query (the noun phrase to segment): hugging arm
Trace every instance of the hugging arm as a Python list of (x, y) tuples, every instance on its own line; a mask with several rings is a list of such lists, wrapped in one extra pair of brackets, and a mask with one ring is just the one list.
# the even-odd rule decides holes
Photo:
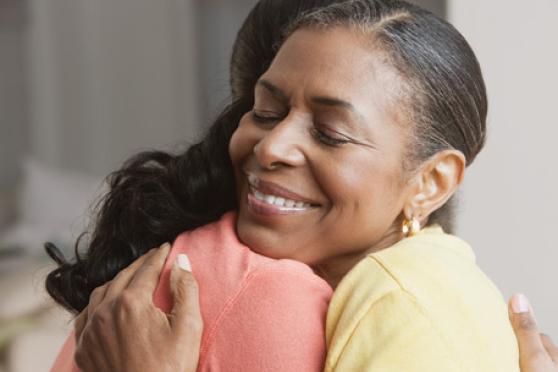
[[(154, 306), (150, 297), (155, 287), (168, 250), (158, 249), (140, 258), (109, 283), (95, 291), (90, 304), (78, 317), (75, 325), (77, 346), (76, 353), (77, 364), (84, 372), (100, 370), (129, 371), (141, 370), (145, 372), (170, 370), (196, 371), (202, 330), (202, 322), (199, 310), (199, 300), (196, 282), (190, 273), (174, 269), (171, 280), (176, 305), (172, 314), (167, 316)], [(558, 372), (558, 349), (548, 337), (540, 334), (531, 308), (518, 306), (520, 300), (515, 296), (510, 302), (510, 320), (515, 332), (520, 349), (520, 363), (522, 372)]]
[(331, 289), (313, 274), (280, 262), (275, 265), (265, 265), (251, 272), (222, 308), (217, 309), (219, 316), (207, 316), (207, 332), (200, 345), (201, 323), (198, 293), (192, 275), (175, 269), (171, 274), (171, 285), (175, 306), (169, 317), (154, 306), (152, 297), (159, 278), (168, 249), (162, 248), (151, 253), (119, 274), (112, 282), (95, 290), (88, 307), (77, 319), (75, 326), (76, 335), (75, 362), (82, 371), (192, 371), (196, 370), (259, 371), (322, 371), (325, 354), (324, 322)]
[(171, 290), (174, 302), (174, 306), (170, 314), (166, 314), (154, 306), (152, 297), (170, 247), (166, 245), (146, 254), (118, 274), (113, 280), (98, 288), (91, 295), (89, 305), (78, 317), (75, 322), (75, 362), (78, 368), (84, 372), (93, 371), (145, 371), (173, 371), (191, 372), (196, 371), (203, 325), (200, 312), (197, 283), (190, 272), (175, 265), (171, 274)]

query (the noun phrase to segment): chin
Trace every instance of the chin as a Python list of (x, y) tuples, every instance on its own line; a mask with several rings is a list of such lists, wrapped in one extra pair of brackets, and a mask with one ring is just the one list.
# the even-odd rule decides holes
[(248, 226), (244, 223), (239, 221), (237, 228), (238, 239), (252, 251), (261, 255), (277, 259), (291, 258), (291, 252), (286, 251), (281, 245), (277, 244), (279, 239), (271, 236), (275, 234), (265, 231), (261, 231), (265, 228), (253, 226)]
[(275, 259), (289, 259), (294, 260), (308, 264), (315, 261), (315, 257), (311, 255), (312, 251), (307, 234), (302, 233), (301, 228), (295, 228), (300, 226), (300, 222), (287, 224), (281, 223), (282, 218), (276, 221), (275, 217), (268, 219), (255, 216), (247, 210), (246, 205), (240, 205), (236, 227), (238, 239), (252, 251), (258, 254)]

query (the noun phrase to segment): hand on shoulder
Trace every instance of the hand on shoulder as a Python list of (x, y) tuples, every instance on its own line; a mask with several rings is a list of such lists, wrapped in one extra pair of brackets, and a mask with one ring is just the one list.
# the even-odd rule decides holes
[(154, 249), (137, 260), (104, 285), (95, 289), (90, 298), (88, 307), (76, 318), (75, 325), (76, 344), (75, 361), (82, 372), (93, 371), (196, 371), (203, 324), (200, 313), (197, 283), (191, 273), (191, 268), (186, 256), (180, 256), (171, 273), (171, 289), (174, 305), (170, 314), (166, 314), (154, 305), (152, 298), (171, 245), (167, 244), (158, 249)]

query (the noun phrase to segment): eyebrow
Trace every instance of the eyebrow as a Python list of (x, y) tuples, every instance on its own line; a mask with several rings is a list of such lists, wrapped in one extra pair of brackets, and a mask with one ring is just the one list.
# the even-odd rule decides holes
[[(340, 107), (348, 111), (357, 118), (359, 125), (359, 130), (362, 130), (366, 125), (365, 117), (349, 102), (336, 98), (324, 96), (311, 97), (312, 103), (320, 105), (336, 107)], [(256, 84), (256, 85), (264, 88), (281, 101), (285, 102), (289, 101), (287, 94), (277, 86), (265, 79), (259, 79)], [(353, 139), (352, 142), (355, 144), (364, 146), (375, 149), (375, 146), (369, 143), (362, 142)]]
[[(364, 116), (349, 102), (336, 98), (324, 96), (319, 96), (311, 98), (311, 102), (315, 104), (334, 107), (339, 107), (349, 111), (355, 115), (362, 122), (364, 122)], [(284, 91), (269, 81), (264, 79), (260, 79), (256, 84), (263, 87), (275, 96), (282, 101), (288, 101), (288, 98)]]
[(362, 116), (351, 103), (340, 99), (330, 97), (318, 96), (319, 97), (314, 97), (310, 100), (316, 104), (328, 106), (339, 107), (345, 109), (354, 113), (358, 115), (359, 117)]
[(280, 100), (285, 102), (289, 100), (286, 94), (278, 87), (273, 84), (267, 80), (263, 79), (259, 79), (256, 84), (263, 87), (275, 96)]

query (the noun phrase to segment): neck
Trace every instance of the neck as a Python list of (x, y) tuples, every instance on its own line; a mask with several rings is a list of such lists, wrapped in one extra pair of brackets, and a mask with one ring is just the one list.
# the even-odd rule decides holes
[(313, 266), (314, 272), (325, 280), (335, 290), (337, 286), (348, 272), (359, 262), (368, 255), (390, 247), (400, 241), (403, 237), (400, 231), (394, 230), (395, 231), (390, 231), (378, 242), (366, 249), (353, 252), (340, 256), (332, 257), (320, 263)]

